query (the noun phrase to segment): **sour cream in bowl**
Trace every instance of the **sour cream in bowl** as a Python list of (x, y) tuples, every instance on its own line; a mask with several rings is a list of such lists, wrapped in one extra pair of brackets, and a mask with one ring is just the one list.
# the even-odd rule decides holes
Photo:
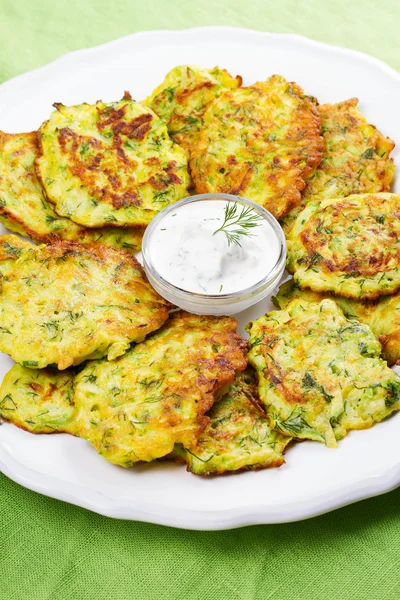
[(147, 228), (143, 239), (142, 250), (145, 271), (152, 286), (165, 298), (181, 308), (197, 314), (230, 315), (244, 310), (269, 295), (279, 281), (285, 268), (286, 254), (286, 244), (283, 232), (278, 222), (267, 210), (252, 201), (236, 196), (224, 194), (200, 194), (182, 200), (169, 206), (158, 214)]

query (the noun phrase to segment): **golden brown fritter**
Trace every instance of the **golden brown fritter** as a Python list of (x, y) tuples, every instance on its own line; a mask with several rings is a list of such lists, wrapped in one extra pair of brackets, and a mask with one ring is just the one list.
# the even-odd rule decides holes
[(207, 414), (210, 421), (199, 437), (195, 445), (187, 449), (180, 444), (175, 447), (171, 457), (187, 464), (188, 471), (198, 475), (220, 474), (225, 472), (249, 469), (258, 469), (272, 467), (278, 467), (284, 463), (283, 452), (290, 439), (276, 431), (272, 430), (260, 404), (254, 370), (250, 366), (246, 371), (239, 373), (220, 400), (216, 402)]
[(78, 225), (69, 219), (59, 216), (54, 210), (53, 206), (48, 202), (41, 186), (37, 179), (34, 166), (34, 162), (38, 155), (38, 148), (35, 132), (22, 134), (6, 134), (0, 131), (0, 222), (10, 230), (28, 237), (38, 242), (48, 243), (63, 239), (82, 243), (99, 242), (110, 246), (140, 251), (144, 228), (116, 228), (106, 227), (94, 229), (90, 229)]
[(0, 351), (10, 354), (15, 361), (29, 367), (40, 368), (55, 363), (61, 370), (87, 359), (105, 356), (112, 360), (126, 351), (132, 341), (142, 341), (145, 336), (162, 325), (168, 317), (168, 303), (155, 292), (147, 281), (141, 267), (131, 253), (98, 244), (86, 245), (64, 241), (53, 244), (34, 247), (23, 252), (21, 256), (12, 266), (3, 282), (0, 306)]
[(400, 288), (400, 194), (379, 194), (353, 195), (345, 198), (331, 199), (310, 202), (299, 215), (287, 238), (288, 250), (287, 268), (294, 276), (295, 282), (301, 287), (320, 292), (328, 291), (350, 298), (374, 299), (382, 295), (392, 294)]
[(380, 357), (381, 348), (378, 341), (367, 326), (355, 320), (346, 319), (337, 304), (328, 298), (318, 303), (295, 298), (284, 310), (272, 312), (249, 324), (250, 342), (249, 362), (258, 372), (260, 397), (266, 407), (272, 427), (293, 438), (317, 440), (333, 447), (337, 445), (336, 440), (345, 436), (348, 430), (368, 428), (400, 409), (400, 379)]
[(203, 123), (203, 115), (208, 105), (225, 90), (240, 87), (242, 80), (240, 76), (233, 77), (225, 70), (218, 67), (211, 69), (204, 69), (194, 66), (185, 65), (175, 67), (168, 72), (164, 80), (143, 103), (148, 106), (162, 119), (166, 122), (170, 138), (190, 152), (192, 146), (196, 143), (197, 135)]
[(164, 456), (172, 451), (175, 443), (192, 446), (209, 421), (204, 415), (214, 403), (214, 393), (234, 379), (236, 372), (245, 369), (247, 362), (244, 353), (245, 343), (236, 332), (236, 319), (225, 317), (208, 317), (179, 312), (173, 314), (162, 328), (143, 342), (136, 345), (122, 357), (112, 362), (103, 361), (91, 362), (76, 376), (74, 399), (78, 412), (76, 433), (90, 442), (100, 454), (110, 462), (127, 467), (138, 461), (149, 461)]
[(204, 124), (200, 130), (197, 142), (191, 153), (190, 166), (196, 193), (222, 192), (247, 197), (268, 209), (275, 217), (281, 218), (301, 201), (301, 191), (305, 185), (305, 178), (310, 175), (320, 162), (323, 148), (323, 141), (319, 133), (320, 121), (318, 110), (313, 100), (306, 96), (301, 88), (293, 83), (289, 83), (282, 77), (274, 75), (265, 82), (257, 83), (252, 86), (235, 89), (223, 93), (211, 103), (204, 116)]
[(38, 136), (41, 156), (36, 161), (38, 175), (49, 200), (54, 203), (57, 213), (87, 227), (141, 227), (146, 226), (155, 215), (168, 205), (186, 196), (189, 179), (186, 153), (169, 138), (166, 125), (154, 112), (134, 101), (127, 94), (121, 101), (107, 104), (100, 101), (94, 105), (86, 104), (68, 107), (56, 103), (56, 109), (38, 131)]
[(316, 170), (307, 177), (307, 185), (303, 191), (301, 203), (290, 212), (283, 220), (285, 233), (289, 233), (295, 219), (301, 210), (311, 201), (316, 199), (344, 197), (353, 194), (386, 192), (390, 190), (390, 186), (395, 172), (395, 166), (390, 154), (394, 147), (394, 142), (381, 134), (379, 130), (368, 122), (358, 108), (358, 99), (354, 98), (333, 105), (326, 104), (319, 107), (321, 119), (321, 131), (324, 141), (324, 148), (322, 160)]
[(281, 286), (274, 300), (275, 304), (281, 309), (285, 309), (288, 304), (295, 298), (299, 298), (314, 302), (319, 302), (325, 298), (330, 298), (336, 302), (347, 318), (356, 319), (369, 326), (380, 342), (382, 347), (382, 357), (391, 365), (400, 362), (400, 293), (381, 297), (376, 301), (364, 301), (337, 296), (327, 293), (321, 293), (300, 289), (292, 279)]

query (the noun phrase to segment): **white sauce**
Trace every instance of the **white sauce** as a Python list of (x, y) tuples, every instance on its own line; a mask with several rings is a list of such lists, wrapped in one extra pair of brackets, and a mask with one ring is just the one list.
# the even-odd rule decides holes
[[(234, 243), (229, 244), (226, 235), (223, 231), (213, 234), (224, 222), (225, 209), (228, 201), (204, 200), (183, 205), (165, 216), (157, 225), (149, 240), (148, 246), (150, 262), (162, 278), (175, 286), (187, 291), (203, 294), (221, 295), (241, 291), (261, 281), (274, 267), (280, 255), (280, 243), (273, 229), (264, 219), (257, 221), (258, 225), (250, 230), (251, 237), (240, 235), (240, 246)], [(239, 214), (243, 205), (238, 204)], [(252, 210), (251, 215), (258, 214)]]

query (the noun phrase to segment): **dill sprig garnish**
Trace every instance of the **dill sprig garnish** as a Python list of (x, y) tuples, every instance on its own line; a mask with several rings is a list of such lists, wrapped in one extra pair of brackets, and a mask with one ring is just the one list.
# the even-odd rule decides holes
[(241, 246), (240, 239), (241, 236), (252, 237), (255, 235), (251, 230), (261, 224), (262, 217), (255, 212), (252, 208), (243, 206), (240, 212), (238, 210), (238, 202), (231, 203), (229, 201), (224, 210), (224, 221), (221, 227), (212, 233), (215, 235), (219, 232), (223, 232), (226, 236), (229, 246), (234, 243)]

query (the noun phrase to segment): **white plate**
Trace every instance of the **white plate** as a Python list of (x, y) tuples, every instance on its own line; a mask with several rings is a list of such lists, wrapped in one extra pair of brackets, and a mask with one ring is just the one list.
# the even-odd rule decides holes
[[(389, 491), (400, 484), (400, 414), (369, 430), (351, 433), (334, 451), (312, 441), (299, 444), (287, 450), (285, 465), (278, 469), (242, 473), (218, 478), (203, 479), (185, 472), (184, 468), (173, 464), (152, 464), (127, 470), (107, 464), (85, 441), (63, 434), (35, 436), (5, 423), (0, 427), (0, 469), (9, 477), (26, 487), (112, 517), (145, 521), (192, 529), (226, 529), (250, 524), (285, 522), (307, 518), (361, 499)], [(298, 36), (266, 33), (230, 28), (211, 27), (180, 31), (161, 31), (141, 33), (92, 49), (72, 53), (44, 67), (11, 80), (0, 86), (0, 129), (10, 132), (35, 130), (48, 116), (55, 101), (69, 104), (119, 99), (125, 90), (130, 91), (135, 99), (142, 99), (160, 82), (171, 67), (184, 63), (225, 67), (234, 75), (240, 73), (247, 85), (277, 72), (296, 82), (322, 102), (335, 102), (357, 95), (364, 114), (385, 133), (400, 144), (400, 121), (397, 114), (400, 101), (400, 75), (378, 60), (357, 52), (328, 46)], [(271, 307), (265, 302), (240, 316), (241, 326)], [(13, 363), (8, 357), (0, 355), (0, 368), (3, 375)]]

